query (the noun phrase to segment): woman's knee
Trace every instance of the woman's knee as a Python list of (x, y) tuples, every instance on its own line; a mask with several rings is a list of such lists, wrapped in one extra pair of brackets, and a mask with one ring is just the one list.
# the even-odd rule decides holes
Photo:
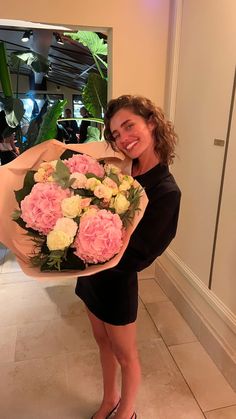
[(139, 359), (137, 347), (135, 345), (131, 348), (126, 348), (121, 346), (113, 345), (112, 348), (114, 354), (117, 360), (121, 367), (125, 367), (136, 364), (139, 364)]

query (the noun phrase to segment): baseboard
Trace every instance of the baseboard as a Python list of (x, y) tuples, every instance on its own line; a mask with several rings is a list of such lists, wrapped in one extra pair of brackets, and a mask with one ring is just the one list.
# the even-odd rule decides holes
[(182, 262), (172, 250), (168, 249), (155, 263), (155, 279), (185, 319), (199, 340), (234, 390), (236, 391), (236, 316), (216, 297), (212, 291), (208, 289), (196, 275)]

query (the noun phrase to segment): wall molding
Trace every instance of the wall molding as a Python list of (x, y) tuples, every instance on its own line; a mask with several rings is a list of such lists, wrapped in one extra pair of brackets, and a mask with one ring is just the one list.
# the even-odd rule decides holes
[(235, 334), (236, 332), (236, 316), (217, 296), (207, 287), (205, 285), (200, 279), (171, 249), (167, 249), (166, 254), (167, 258), (174, 264), (185, 277), (187, 280), (197, 291), (206, 301), (218, 314), (224, 321), (230, 327)]
[(212, 291), (208, 289), (183, 261), (169, 248), (156, 262), (155, 274), (155, 278), (157, 282), (177, 308), (191, 328), (200, 342), (204, 347), (232, 387), (236, 390), (236, 337), (235, 333), (236, 327), (236, 317)]

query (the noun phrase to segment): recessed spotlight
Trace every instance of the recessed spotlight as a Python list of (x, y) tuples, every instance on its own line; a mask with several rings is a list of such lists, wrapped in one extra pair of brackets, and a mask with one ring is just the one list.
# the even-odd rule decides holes
[(33, 35), (33, 31), (32, 30), (29, 30), (25, 31), (22, 37), (21, 41), (24, 42), (24, 43), (29, 41), (30, 37), (31, 36)]
[(60, 34), (58, 33), (54, 33), (55, 38), (57, 43), (61, 45), (64, 45), (64, 41), (62, 39)]

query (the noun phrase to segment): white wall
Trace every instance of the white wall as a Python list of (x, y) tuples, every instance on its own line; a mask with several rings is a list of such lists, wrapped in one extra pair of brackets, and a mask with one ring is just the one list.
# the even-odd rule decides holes
[[(236, 5), (235, 0), (227, 0), (223, 3), (219, 0), (197, 0), (188, 0), (183, 6), (181, 37), (176, 104), (175, 123), (180, 139), (178, 152), (179, 156), (174, 167), (174, 173), (180, 184), (183, 192), (181, 213), (177, 238), (173, 244), (172, 249), (178, 256), (207, 287), (208, 285), (219, 194), (224, 154), (224, 147), (218, 147), (214, 145), (214, 138), (226, 139), (228, 122), (236, 59), (236, 27), (235, 23)], [(228, 305), (230, 301), (224, 299), (224, 303)], [(234, 290), (236, 286), (232, 283)]]
[(16, 0), (1, 3), (1, 18), (29, 20), (37, 22), (54, 23), (68, 25), (76, 25), (80, 27), (103, 27), (112, 28), (112, 55), (110, 59), (110, 67), (112, 71), (110, 75), (110, 96), (114, 97), (126, 93), (136, 93), (148, 96), (162, 106), (164, 102), (164, 95), (166, 63), (168, 32), (169, 0), (121, 0), (117, 1), (109, 0), (71, 0), (68, 5), (63, 1), (53, 2), (41, 0), (40, 5), (29, 0), (22, 0), (20, 3)]
[[(175, 98), (175, 124), (179, 137), (178, 156), (173, 168), (173, 172), (182, 190), (182, 199), (180, 217), (177, 235), (170, 248), (159, 260), (156, 273), (160, 283), (189, 323), (200, 340), (236, 390), (236, 284), (235, 280), (236, 264), (235, 250), (236, 246), (236, 226), (235, 222), (236, 208), (235, 164), (236, 156), (236, 103), (234, 107), (224, 181), (215, 256), (210, 288), (210, 272), (218, 204), (220, 200), (220, 189), (222, 176), (236, 62), (236, 0), (188, 0), (184, 1), (176, 0), (175, 4), (182, 8), (182, 17), (180, 23), (179, 63), (175, 68), (176, 89), (172, 89), (172, 105)], [(225, 141), (225, 147), (214, 146), (214, 139), (221, 139)]]

